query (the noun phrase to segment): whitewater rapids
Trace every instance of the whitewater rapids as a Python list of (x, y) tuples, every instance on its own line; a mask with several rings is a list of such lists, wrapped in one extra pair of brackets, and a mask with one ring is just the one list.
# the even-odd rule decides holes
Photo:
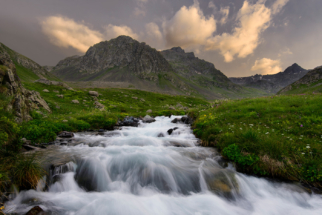
[[(79, 133), (74, 137), (80, 144), (73, 146), (58, 146), (52, 151), (48, 151), (46, 161), (55, 163), (55, 159), (60, 160), (64, 157), (65, 163), (51, 168), (47, 177), (47, 188), (39, 184), (37, 190), (22, 191), (12, 200), (6, 203), (5, 214), (24, 214), (35, 206), (40, 206), (47, 214), (90, 215), (118, 214), (131, 215), (208, 215), (212, 214), (221, 215), (256, 215), (322, 215), (322, 196), (308, 193), (301, 187), (293, 184), (273, 182), (265, 179), (248, 176), (235, 171), (232, 165), (224, 163), (215, 149), (198, 146), (197, 139), (188, 125), (170, 123), (176, 116), (170, 117), (157, 117), (155, 122), (150, 124), (140, 123), (139, 127), (124, 127), (120, 130), (106, 132), (102, 135), (91, 133)], [(170, 136), (166, 131), (175, 127), (179, 127)]]

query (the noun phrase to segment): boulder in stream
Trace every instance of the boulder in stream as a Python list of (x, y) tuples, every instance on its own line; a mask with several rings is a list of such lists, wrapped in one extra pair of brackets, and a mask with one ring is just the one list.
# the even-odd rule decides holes
[(27, 212), (26, 215), (45, 215), (45, 214), (44, 210), (40, 207), (38, 206), (36, 206), (34, 207)]
[(58, 137), (63, 138), (70, 138), (74, 137), (74, 134), (71, 132), (65, 131), (63, 131), (59, 133), (58, 136)]
[(154, 118), (148, 115), (146, 115), (142, 120), (142, 122), (147, 123), (151, 123), (156, 121)]

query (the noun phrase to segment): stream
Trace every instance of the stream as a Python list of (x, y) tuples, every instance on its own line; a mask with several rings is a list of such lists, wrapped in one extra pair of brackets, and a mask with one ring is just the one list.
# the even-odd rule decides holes
[[(100, 135), (88, 132), (76, 133), (74, 138), (79, 144), (63, 146), (54, 146), (47, 149), (43, 156), (44, 163), (52, 164), (46, 179), (48, 186), (40, 182), (36, 190), (21, 191), (14, 199), (6, 203), (5, 214), (24, 214), (35, 206), (40, 206), (47, 214), (90, 215), (118, 214), (131, 215), (206, 215), (210, 214), (225, 215), (248, 215), (252, 214), (269, 215), (322, 215), (322, 195), (310, 194), (299, 185), (295, 184), (278, 182), (246, 175), (237, 172), (232, 165), (224, 161), (215, 149), (198, 146), (198, 140), (193, 134), (189, 125), (170, 123), (175, 116), (170, 117), (157, 117), (156, 122), (148, 124), (140, 122), (139, 127), (123, 127), (119, 130), (105, 132)], [(179, 127), (170, 135), (166, 132), (173, 127)]]

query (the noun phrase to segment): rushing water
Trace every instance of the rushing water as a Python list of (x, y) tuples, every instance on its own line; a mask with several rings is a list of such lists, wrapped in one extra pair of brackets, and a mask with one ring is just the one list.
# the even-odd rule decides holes
[[(49, 214), (72, 214), (83, 215), (98, 214), (153, 215), (173, 214), (180, 215), (222, 214), (233, 215), (266, 214), (299, 215), (322, 214), (322, 196), (307, 193), (301, 187), (291, 184), (272, 182), (264, 179), (248, 176), (238, 173), (229, 164), (225, 169), (219, 154), (213, 148), (197, 147), (197, 140), (188, 125), (170, 123), (173, 118), (163, 117), (158, 117), (156, 122), (149, 124), (140, 123), (139, 127), (124, 127), (119, 131), (106, 132), (102, 135), (83, 133), (76, 134), (76, 139), (80, 144), (73, 146), (60, 146), (46, 152), (48, 160), (53, 163), (65, 161), (64, 165), (52, 167), (47, 178), (48, 187), (45, 192), (40, 183), (37, 190), (21, 191), (16, 198), (6, 204), (6, 213), (24, 214), (37, 204)], [(167, 135), (167, 129), (178, 127), (171, 135)]]

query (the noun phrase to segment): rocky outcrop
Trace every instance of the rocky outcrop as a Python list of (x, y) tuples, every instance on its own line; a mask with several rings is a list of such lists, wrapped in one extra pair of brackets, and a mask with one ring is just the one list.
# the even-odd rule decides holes
[(47, 112), (51, 112), (50, 108), (44, 100), (40, 96), (39, 92), (34, 91), (30, 91), (26, 89), (22, 86), (19, 78), (16, 72), (16, 68), (9, 55), (5, 52), (1, 52), (0, 48), (0, 93), (4, 94), (13, 98), (6, 110), (13, 111), (16, 117), (16, 121), (19, 122), (31, 120), (30, 111), (41, 108), (45, 109)]
[(281, 90), (278, 94), (285, 94), (293, 90), (295, 90), (303, 86), (304, 86), (303, 90), (301, 91), (305, 92), (308, 88), (312, 86), (314, 87), (318, 87), (318, 85), (322, 86), (322, 67), (318, 67), (310, 71), (303, 77), (297, 81)]
[(234, 78), (235, 77), (229, 78), (232, 82), (233, 82), (242, 86), (244, 86), (263, 90), (269, 93), (275, 93), (287, 86), (298, 80), (307, 74), (308, 71), (304, 69), (297, 64), (296, 63), (289, 67), (283, 72), (271, 75), (256, 75), (248, 77)]

